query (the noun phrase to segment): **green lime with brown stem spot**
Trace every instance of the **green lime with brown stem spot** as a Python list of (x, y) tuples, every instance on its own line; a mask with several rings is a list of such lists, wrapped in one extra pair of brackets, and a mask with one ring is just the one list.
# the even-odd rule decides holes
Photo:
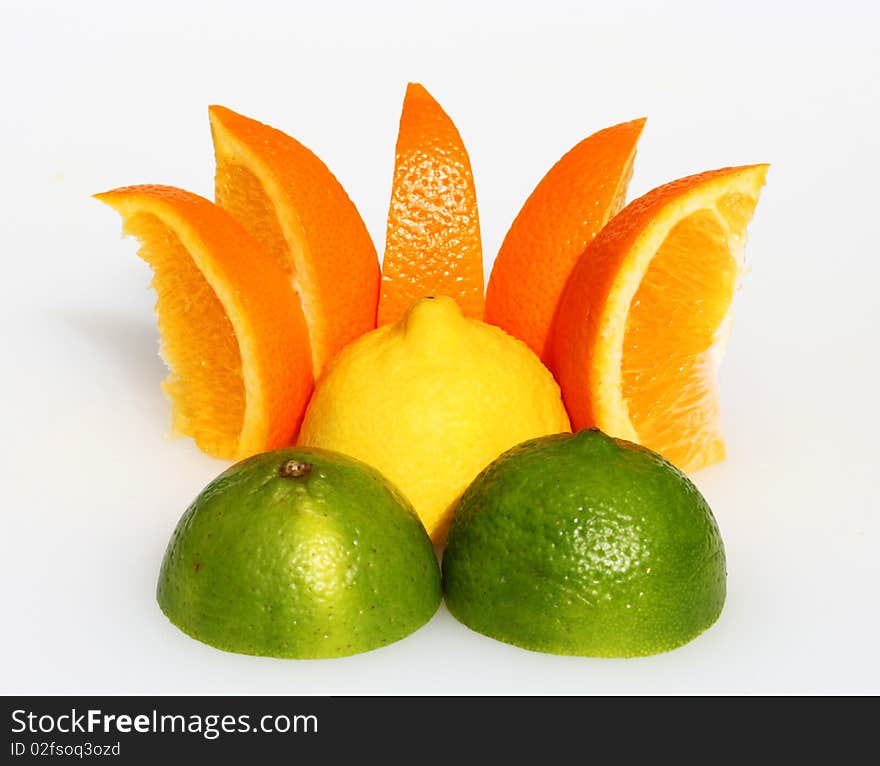
[(190, 636), (219, 649), (247, 654), (291, 658), (339, 657), (378, 648), (407, 636), (433, 617), (441, 599), (439, 568), (430, 539), (406, 498), (375, 469), (355, 459), (323, 449), (293, 447), (260, 454), (232, 466), (209, 484), (190, 505), (175, 529), (162, 563), (157, 590), (158, 604), (171, 622)]

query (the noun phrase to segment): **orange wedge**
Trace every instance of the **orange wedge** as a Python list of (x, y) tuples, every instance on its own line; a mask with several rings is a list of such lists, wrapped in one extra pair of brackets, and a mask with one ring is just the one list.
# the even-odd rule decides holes
[(281, 264), (299, 294), (310, 335), (315, 375), (319, 376), (330, 359), (350, 341), (376, 326), (379, 268), (376, 250), (358, 211), (336, 178), (318, 157), (294, 139), (280, 131), (220, 106), (211, 106), (209, 112), (216, 157), (216, 203), (233, 215)]
[(283, 267), (226, 212), (197, 195), (173, 187), (148, 185), (122, 188), (95, 195), (122, 215), (124, 232), (141, 240), (140, 256), (153, 267), (162, 355), (170, 370), (163, 387), (172, 404), (172, 432), (192, 437), (202, 450), (218, 458), (235, 459), (291, 443), (296, 436), (313, 383), (308, 333), (299, 300), (290, 287)]
[(742, 270), (746, 228), (751, 219), (768, 166), (754, 165), (711, 171), (672, 182), (631, 203), (608, 223), (581, 256), (565, 286), (549, 341), (549, 365), (559, 382), (574, 429), (596, 426), (610, 435), (636, 441), (658, 452), (687, 472), (724, 459), (725, 450), (721, 432), (716, 372), (729, 326), (731, 301)]
[(495, 260), (486, 291), (485, 321), (496, 325), (525, 342), (540, 358), (545, 359), (547, 340), (559, 299), (567, 279), (579, 256), (611, 217), (623, 207), (628, 184), (632, 174), (637, 142), (646, 120), (639, 119), (602, 130), (581, 141), (561, 158), (543, 178), (526, 201), (507, 233)]
[(378, 313), (378, 325), (396, 322), (416, 300), (429, 295), (446, 295), (455, 299), (467, 317), (483, 319), (483, 270), (481, 241), (476, 196), (469, 157), (453, 122), (423, 86), (411, 82), (407, 88), (400, 121), (387, 230)]

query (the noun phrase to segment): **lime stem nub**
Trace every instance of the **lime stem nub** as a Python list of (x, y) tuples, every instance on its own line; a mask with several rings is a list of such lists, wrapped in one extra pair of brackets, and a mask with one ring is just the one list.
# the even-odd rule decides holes
[(279, 468), (279, 476), (283, 478), (299, 478), (308, 475), (312, 468), (312, 464), (292, 458), (283, 462)]

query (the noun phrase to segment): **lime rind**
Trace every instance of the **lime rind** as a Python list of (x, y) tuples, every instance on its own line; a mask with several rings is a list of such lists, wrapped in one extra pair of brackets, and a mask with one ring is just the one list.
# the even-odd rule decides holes
[(726, 595), (726, 566), (724, 548), (716, 522), (704, 498), (686, 476), (660, 456), (643, 447), (590, 430), (529, 440), (505, 453), (484, 470), (462, 496), (456, 508), (443, 561), (443, 580), (447, 606), (454, 617), (478, 633), (527, 649), (556, 654), (602, 657), (637, 657), (664, 652), (690, 642), (718, 620)]
[(509, 635), (481, 625), (461, 613), (447, 600), (446, 604), (450, 613), (460, 622), (475, 632), (494, 640), (533, 652), (563, 656), (576, 656), (609, 659), (628, 659), (651, 656), (667, 652), (682, 647), (702, 635), (717, 622), (723, 610), (723, 603), (719, 606), (716, 614), (708, 620), (704, 626), (690, 634), (683, 634), (677, 639), (669, 642), (643, 646), (639, 649), (632, 648), (628, 650), (624, 649), (596, 648), (587, 651), (567, 646), (557, 646), (541, 643), (534, 643), (522, 640), (517, 634)]
[[(405, 638), (432, 618), (442, 598), (439, 568), (430, 539), (409, 503), (382, 475), (364, 463), (331, 451), (311, 448), (288, 448), (258, 455), (233, 466), (210, 483), (184, 513), (167, 547), (157, 586), (157, 600), (166, 617), (185, 634), (221, 650), (253, 655), (305, 659), (341, 657), (375, 649)], [(291, 459), (309, 463), (309, 475), (290, 479), (279, 476), (279, 466)]]

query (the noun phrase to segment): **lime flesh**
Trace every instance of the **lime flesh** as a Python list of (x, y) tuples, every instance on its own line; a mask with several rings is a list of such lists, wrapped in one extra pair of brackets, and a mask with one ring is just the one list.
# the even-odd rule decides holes
[(726, 591), (725, 552), (718, 528), (707, 502), (686, 476), (655, 452), (592, 429), (530, 440), (506, 452), (482, 472), (464, 494), (456, 507), (443, 560), (443, 576), (447, 607), (456, 618), (477, 632), (525, 648), (549, 653), (606, 657), (625, 657), (654, 654), (681, 646), (714, 624), (723, 607)]
[(338, 657), (374, 649), (405, 637), (430, 619), (439, 605), (441, 594), (439, 569), (430, 539), (408, 502), (382, 475), (362, 462), (330, 451), (311, 448), (289, 448), (257, 455), (233, 466), (209, 484), (186, 510), (171, 538), (161, 568), (157, 591), (158, 604), (171, 622), (192, 637), (220, 649), (247, 654), (294, 658)]

